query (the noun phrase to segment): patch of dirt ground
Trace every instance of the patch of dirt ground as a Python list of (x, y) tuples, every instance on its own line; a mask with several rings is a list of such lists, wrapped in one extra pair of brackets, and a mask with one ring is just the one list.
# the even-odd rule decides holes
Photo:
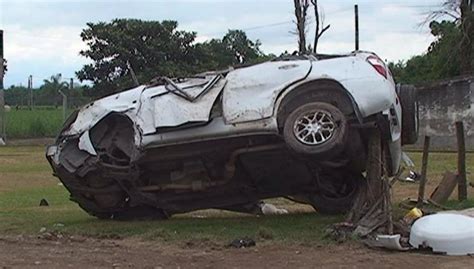
[(286, 245), (282, 242), (276, 243), (269, 241), (262, 243), (257, 242), (257, 246), (245, 249), (231, 249), (208, 241), (188, 242), (170, 244), (132, 239), (122, 239), (118, 240), (77, 237), (68, 237), (48, 239), (35, 237), (18, 236), (14, 237), (0, 237), (0, 268), (65, 268), (69, 267), (78, 268), (165, 268), (313, 268), (317, 267), (334, 268), (473, 268), (474, 258), (466, 256), (458, 257), (416, 253), (403, 253), (369, 249), (359, 244), (351, 243), (312, 246), (304, 245)]

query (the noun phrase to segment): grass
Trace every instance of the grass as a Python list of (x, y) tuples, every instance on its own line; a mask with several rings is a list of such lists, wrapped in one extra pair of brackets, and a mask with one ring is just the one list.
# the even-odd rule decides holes
[(11, 139), (22, 138), (32, 138), (53, 137), (57, 135), (61, 128), (63, 123), (63, 116), (61, 108), (47, 107), (38, 107), (31, 110), (24, 108), (16, 110), (15, 108), (6, 113), (6, 131), (7, 137)]
[[(49, 165), (45, 159), (43, 147), (0, 147), (0, 234), (38, 234), (43, 227), (50, 231), (59, 231), (66, 234), (76, 234), (104, 238), (109, 238), (135, 236), (146, 239), (170, 241), (186, 241), (196, 239), (227, 241), (240, 237), (248, 236), (262, 240), (281, 240), (297, 242), (308, 242), (321, 241), (326, 227), (332, 223), (342, 220), (342, 216), (327, 217), (312, 213), (304, 213), (279, 216), (258, 217), (235, 213), (216, 210), (205, 210), (174, 216), (168, 221), (140, 221), (136, 222), (99, 220), (86, 214), (74, 203), (70, 201), (68, 193), (63, 186), (58, 185), (58, 180), (52, 176)], [(50, 207), (39, 207), (39, 201), (44, 198), (48, 200)], [(286, 201), (278, 200), (274, 203), (288, 205)]]
[[(160, 239), (166, 241), (180, 241), (198, 239), (206, 239), (220, 241), (227, 241), (240, 237), (248, 236), (254, 238), (308, 242), (321, 240), (325, 228), (330, 224), (340, 220), (340, 217), (324, 217), (311, 213), (280, 216), (262, 217), (244, 216), (237, 214), (216, 212), (213, 217), (203, 218), (195, 214), (188, 214), (174, 217), (166, 221), (117, 221), (99, 220), (89, 216), (68, 200), (68, 195), (62, 186), (44, 188), (28, 189), (7, 194), (0, 199), (0, 207), (3, 211), (0, 226), (0, 234), (36, 234), (43, 227), (51, 231), (58, 231), (68, 234), (75, 234), (103, 238), (111, 238), (135, 236), (146, 239)], [(50, 207), (39, 207), (38, 203), (42, 197), (47, 197)]]
[[(90, 236), (99, 238), (136, 237), (149, 240), (173, 241), (208, 240), (227, 242), (235, 238), (248, 236), (261, 241), (269, 240), (302, 243), (324, 242), (323, 234), (328, 225), (343, 220), (343, 216), (328, 217), (313, 213), (307, 208), (279, 199), (272, 201), (281, 206), (286, 207), (292, 212), (304, 212), (280, 216), (258, 217), (216, 210), (205, 210), (174, 216), (168, 221), (141, 221), (135, 222), (99, 220), (86, 214), (74, 203), (68, 200), (68, 193), (63, 186), (58, 185), (58, 180), (51, 176), (51, 171), (44, 157), (44, 147), (0, 147), (0, 235), (37, 234), (43, 227), (50, 231), (58, 231), (65, 234)], [(429, 178), (427, 190), (428, 195), (440, 179), (445, 169), (453, 170), (455, 166), (455, 155), (448, 153), (435, 153), (430, 155)], [(407, 197), (416, 197), (417, 185), (407, 184), (395, 185), (395, 199), (400, 200)], [(474, 207), (474, 199), (460, 204), (451, 200), (447, 205), (453, 208)], [(468, 172), (474, 169), (474, 153), (468, 155)], [(416, 164), (420, 163), (421, 153), (410, 153)], [(39, 207), (39, 201), (44, 198), (51, 204), (47, 207)], [(474, 197), (471, 187), (469, 197)]]
[[(445, 172), (448, 171), (457, 172), (457, 154), (453, 152), (433, 152), (429, 154), (428, 164), (427, 179), (425, 194), (427, 197), (432, 193), (441, 180)], [(418, 188), (418, 184), (404, 183), (397, 183), (394, 188), (394, 197), (395, 201), (399, 201), (408, 197), (413, 198), (417, 198)], [(474, 169), (474, 153), (466, 153), (466, 160), (467, 178), (474, 181), (473, 175)], [(408, 154), (412, 159), (414, 161), (417, 172), (420, 172), (421, 168), (421, 164), (422, 152), (409, 152)], [(474, 188), (468, 187), (468, 193), (472, 199), (474, 196)], [(450, 199), (455, 200), (457, 197), (457, 192), (455, 189)]]
[(468, 208), (473, 208), (474, 206), (474, 199), (472, 199), (472, 195), (471, 194), (471, 199), (465, 200), (461, 202), (455, 201), (457, 200), (451, 200), (449, 201), (444, 205), (454, 210), (460, 210)]

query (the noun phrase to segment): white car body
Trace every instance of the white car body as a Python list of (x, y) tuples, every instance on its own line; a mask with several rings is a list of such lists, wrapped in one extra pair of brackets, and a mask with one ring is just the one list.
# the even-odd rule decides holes
[[(71, 196), (88, 212), (99, 217), (128, 217), (133, 208), (138, 215), (150, 208), (163, 209), (164, 215), (211, 207), (242, 211), (253, 211), (244, 205), (248, 200), (282, 196), (298, 196), (299, 192), (312, 191), (314, 173), (320, 173), (329, 180), (333, 177), (339, 189), (348, 189), (336, 182), (348, 177), (359, 178), (365, 168), (364, 159), (367, 135), (360, 128), (377, 126), (382, 132), (382, 138), (388, 150), (390, 173), (395, 173), (399, 167), (402, 153), (401, 149), (402, 113), (393, 78), (384, 63), (374, 53), (358, 51), (344, 55), (306, 56), (289, 57), (224, 72), (211, 72), (179, 81), (163, 78), (164, 83), (144, 85), (97, 100), (85, 106), (67, 122), (55, 145), (48, 147), (47, 156), (55, 172), (71, 192)], [(292, 101), (323, 92), (318, 85), (333, 85), (324, 91), (325, 96), (340, 98), (339, 108), (347, 117), (347, 135), (343, 133), (345, 150), (352, 154), (335, 153), (343, 156), (343, 162), (328, 156), (326, 160), (307, 158), (303, 162), (282, 146), (283, 114)], [(245, 181), (251, 177), (235, 172), (245, 166), (239, 156), (270, 150), (277, 152), (247, 162), (251, 166), (261, 161), (264, 168), (267, 163), (290, 167), (288, 171), (275, 172), (271, 167), (267, 176), (256, 183), (266, 185), (258, 190), (247, 188), (255, 183)], [(327, 212), (343, 212), (351, 202), (356, 192), (347, 190), (347, 198), (341, 198), (339, 208)], [(106, 135), (115, 135), (121, 132), (123, 137), (129, 135), (131, 142), (118, 136), (119, 142), (111, 138), (102, 145)], [(123, 152), (117, 155), (106, 153), (112, 146)], [(298, 175), (299, 180), (287, 181), (282, 175)], [(334, 167), (356, 167), (346, 174)], [(103, 187), (111, 183), (111, 188), (96, 190), (96, 185)], [(132, 125), (132, 132), (123, 131), (119, 128), (129, 128), (127, 124)], [(256, 172), (263, 170), (257, 166), (248, 169)], [(116, 128), (115, 133), (107, 133), (106, 128)], [(104, 174), (104, 180), (90, 175)], [(121, 116), (106, 124), (114, 115)], [(313, 168), (320, 163), (323, 168)], [(96, 184), (87, 180), (103, 182)], [(243, 196), (237, 194), (251, 191)], [(231, 141), (241, 141), (232, 145)]]
[[(401, 107), (398, 101), (393, 78), (389, 75), (387, 79), (378, 74), (366, 59), (373, 54), (365, 51), (331, 59), (318, 60), (312, 56), (304, 60), (282, 61), (271, 61), (245, 68), (230, 71), (225, 78), (220, 79), (212, 89), (194, 102), (190, 102), (174, 94), (166, 94), (165, 86), (148, 87), (143, 85), (93, 102), (80, 110), (77, 119), (65, 133), (67, 135), (84, 135), (83, 140), (87, 141), (88, 130), (111, 112), (120, 112), (128, 116), (136, 125), (135, 145), (140, 148), (155, 147), (227, 136), (261, 133), (278, 133), (277, 113), (280, 102), (286, 95), (303, 84), (320, 80), (332, 80), (342, 85), (350, 95), (357, 110), (357, 115), (360, 121), (369, 116), (379, 113), (390, 117), (390, 130), (395, 166), (400, 163), (401, 153), (399, 147), (401, 132)], [(223, 91), (223, 118), (206, 127), (198, 128), (195, 132), (187, 134), (180, 131), (157, 135), (156, 130), (162, 127), (175, 127), (190, 122), (210, 122), (210, 111), (217, 97)], [(212, 74), (203, 79), (191, 79), (178, 85), (182, 87), (197, 85), (207, 82), (217, 75)], [(81, 148), (91, 154), (95, 152), (90, 142), (83, 142)], [(190, 95), (197, 95), (202, 88), (197, 87)], [(390, 115), (390, 109), (396, 111), (395, 115)]]

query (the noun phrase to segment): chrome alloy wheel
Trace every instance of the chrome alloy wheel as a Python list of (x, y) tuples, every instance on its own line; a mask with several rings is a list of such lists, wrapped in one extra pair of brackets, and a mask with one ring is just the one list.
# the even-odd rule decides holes
[(319, 145), (324, 143), (330, 139), (334, 134), (336, 125), (333, 119), (329, 113), (325, 111), (320, 110), (314, 111), (301, 115), (294, 123), (293, 132), (298, 141), (304, 144), (309, 145)]

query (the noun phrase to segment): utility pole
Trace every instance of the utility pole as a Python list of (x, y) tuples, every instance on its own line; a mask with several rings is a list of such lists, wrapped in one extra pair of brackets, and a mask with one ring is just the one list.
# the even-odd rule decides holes
[(463, 201), (467, 199), (467, 190), (466, 167), (466, 155), (464, 129), (464, 125), (462, 121), (455, 122), (456, 129), (458, 152), (458, 160), (457, 164), (458, 170), (457, 176), (458, 180), (458, 200)]
[(67, 114), (67, 96), (62, 90), (58, 90), (58, 92), (62, 95), (62, 99), (63, 115), (63, 122), (67, 121), (66, 120)]
[(355, 50), (358, 51), (359, 49), (359, 18), (358, 5), (356, 4), (354, 5), (355, 19)]
[[(69, 96), (73, 96), (74, 97), (73, 88), (74, 90), (74, 79), (72, 78), (70, 78), (69, 89), (70, 89), (69, 94)], [(69, 100), (70, 105), (74, 106), (74, 99), (73, 100)], [(67, 112), (67, 108), (66, 106), (66, 110)]]
[(29, 101), (28, 106), (29, 104), (29, 109), (32, 110), (34, 105), (33, 102), (33, 78), (31, 74), (28, 78), (28, 82), (29, 96)]
[(4, 114), (5, 116), (4, 109), (5, 104), (4, 99), (4, 86), (3, 82), (4, 76), (4, 49), (3, 30), (0, 30), (0, 145), (4, 145), (5, 143), (5, 119)]

